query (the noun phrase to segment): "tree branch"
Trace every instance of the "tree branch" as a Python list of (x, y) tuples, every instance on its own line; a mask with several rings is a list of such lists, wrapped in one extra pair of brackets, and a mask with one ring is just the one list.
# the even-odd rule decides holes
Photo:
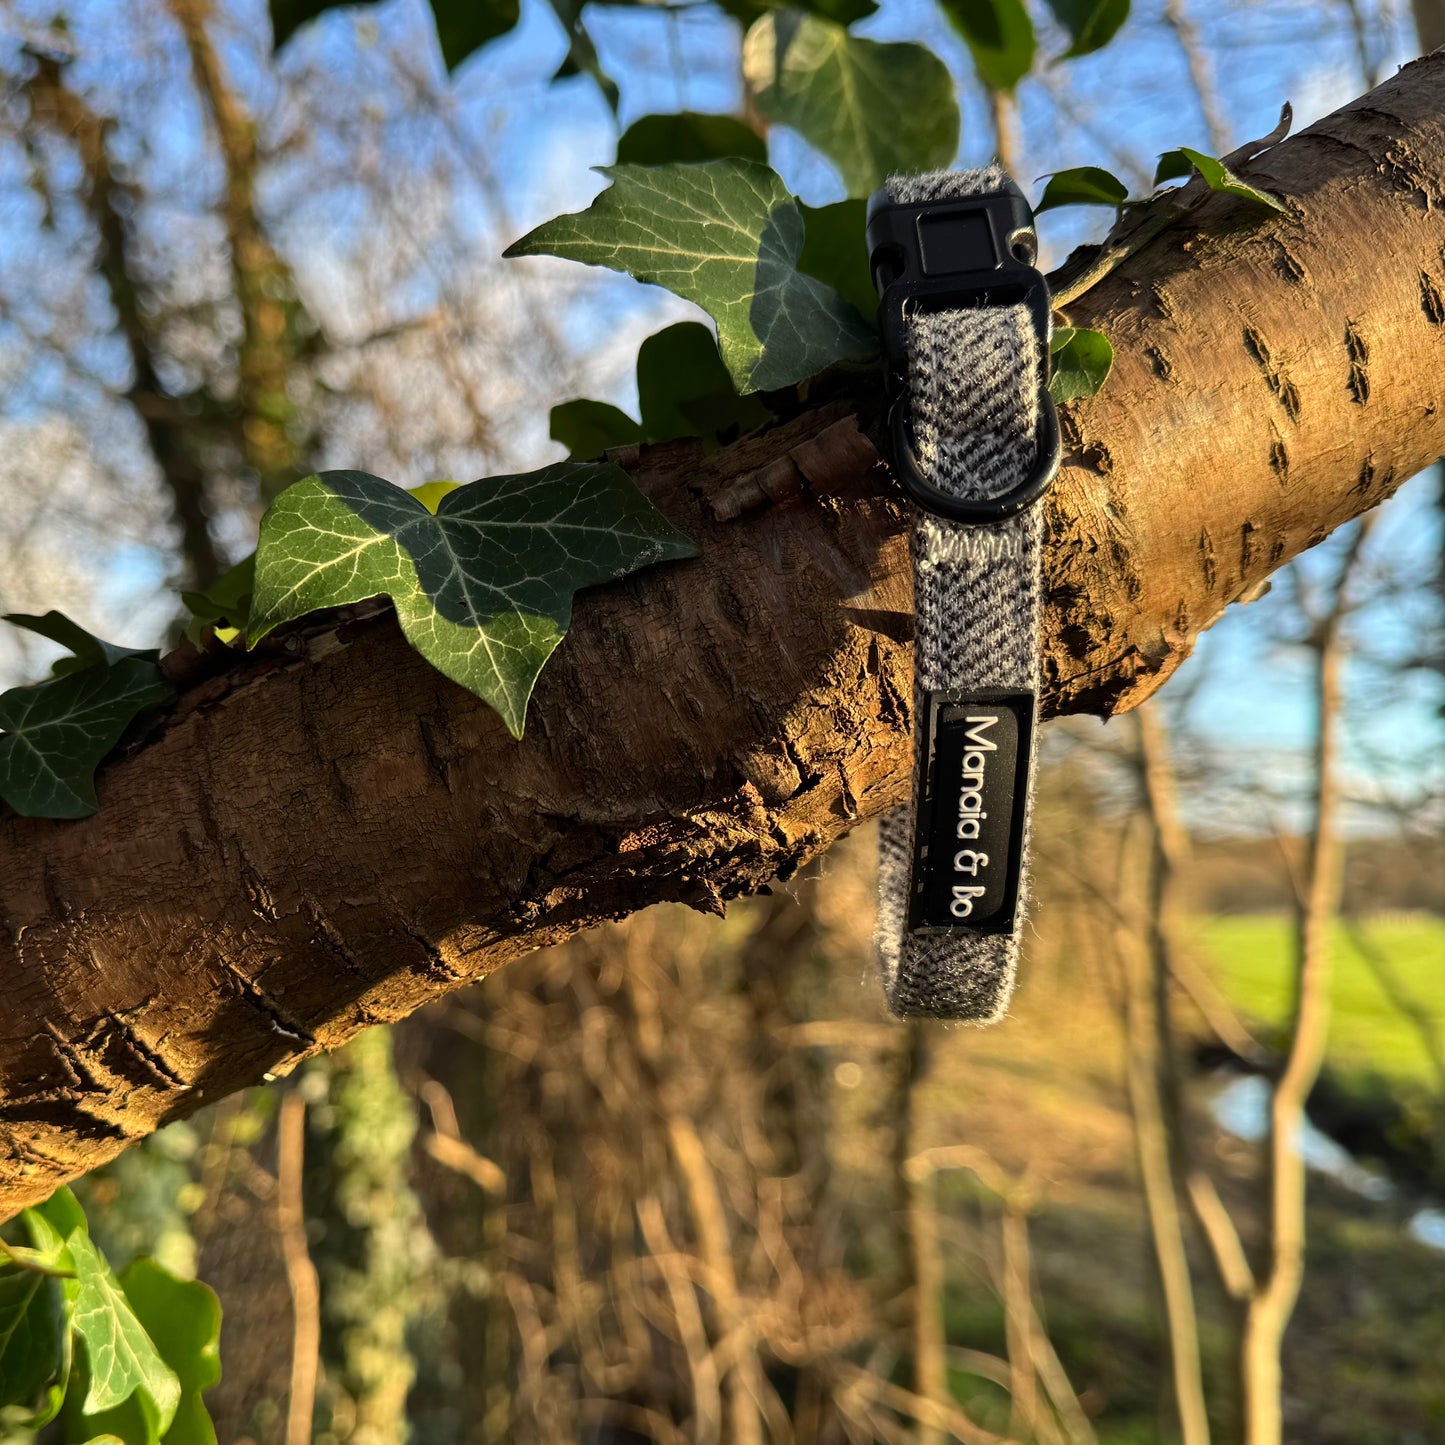
[[(850, 827), (902, 800), (910, 772), (911, 612), (905, 512), (869, 438), (880, 406), (872, 377), (834, 375), (811, 386), (805, 408), (783, 425), (708, 456), (686, 442), (624, 455), (641, 485), (701, 543), (702, 557), (585, 594), (568, 639), (542, 677), (520, 745), (482, 704), (427, 668), (377, 605), (313, 620), (242, 658), (172, 657), (181, 700), (100, 777), (101, 813), (78, 824), (0, 818), (0, 964), (10, 985), (0, 1029), (0, 1216), (36, 1199), (159, 1126), (575, 930), (669, 899), (708, 909), (793, 871)], [(1118, 361), (1101, 395), (1066, 409), (1067, 463), (1048, 505), (1045, 711), (1119, 713), (1155, 691), (1229, 602), (1251, 596), (1270, 572), (1445, 452), (1440, 386), (1445, 339), (1445, 56), (1415, 62), (1370, 95), (1243, 167), (1254, 182), (1289, 199), (1287, 218), (1213, 195), (1072, 306), (1072, 319), (1110, 334)]]

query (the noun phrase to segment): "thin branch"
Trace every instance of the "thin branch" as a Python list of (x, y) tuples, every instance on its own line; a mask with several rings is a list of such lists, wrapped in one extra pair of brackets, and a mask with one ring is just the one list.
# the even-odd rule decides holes
[(995, 142), (995, 154), (999, 165), (1012, 176), (1017, 174), (1020, 160), (1021, 148), (1018, 120), (1017, 103), (1011, 94), (997, 90), (989, 90), (989, 102)]
[(305, 1100), (295, 1089), (288, 1090), (281, 1102), (277, 1132), (278, 1150), (276, 1220), (292, 1302), (293, 1322), (293, 1344), (285, 1445), (310, 1445), (319, 1364), (320, 1336), (319, 1281), (310, 1257), (306, 1234), (302, 1182), (305, 1141)]
[(1192, 83), (1214, 155), (1223, 156), (1227, 145), (1228, 132), (1215, 86), (1209, 60), (1197, 25), (1187, 11), (1185, 0), (1165, 0), (1164, 21), (1174, 33), (1184, 54)]
[(1012, 1441), (996, 1435), (973, 1422), (956, 1407), (929, 1400), (859, 1367), (836, 1361), (829, 1367), (861, 1394), (874, 1398), (900, 1414), (926, 1425), (936, 1432), (950, 1433), (965, 1445), (1015, 1445)]
[[(908, 1050), (902, 1062), (901, 1098), (903, 1115), (895, 1123), (898, 1151), (896, 1174), (903, 1192), (902, 1204), (909, 1265), (908, 1293), (912, 1331), (912, 1381), (914, 1394), (942, 1408), (949, 1400), (945, 1327), (942, 1312), (944, 1282), (931, 1170), (910, 1168), (917, 1151), (921, 1109), (920, 1089), (930, 1061), (928, 1025), (915, 1020), (908, 1025)], [(918, 1445), (942, 1445), (944, 1432), (934, 1416), (919, 1417), (916, 1438)], [(1010, 1353), (1010, 1371), (1018, 1369)]]
[(1339, 830), (1340, 786), (1337, 765), (1344, 651), (1343, 624), (1349, 610), (1349, 583), (1372, 524), (1372, 516), (1361, 523), (1337, 575), (1332, 606), (1313, 631), (1317, 651), (1315, 708), (1317, 801), (1310, 845), (1305, 906), (1299, 927), (1294, 1018), (1287, 1061), (1272, 1095), (1269, 1123), (1269, 1263), (1247, 1310), (1240, 1362), (1246, 1445), (1278, 1445), (1282, 1434), (1280, 1349), (1298, 1296), (1304, 1273), (1306, 1167), (1301, 1148), (1306, 1102), (1324, 1061), (1330, 1014), (1331, 934), (1338, 911), (1342, 866), (1342, 845)]
[(450, 1093), (436, 1080), (427, 1080), (418, 1090), (431, 1115), (434, 1132), (427, 1136), (423, 1146), (430, 1157), (443, 1166), (470, 1179), (486, 1193), (499, 1197), (505, 1197), (507, 1186), (506, 1174), (495, 1162), (483, 1155), (463, 1139), (459, 1130), (454, 1106)]
[(1349, 16), (1351, 31), (1355, 46), (1358, 65), (1367, 89), (1373, 88), (1379, 81), (1379, 61), (1372, 52), (1369, 20), (1359, 0), (1342, 0)]
[(1002, 1253), (999, 1284), (1004, 1310), (1005, 1337), (1010, 1376), (1010, 1433), (1021, 1438), (1037, 1437), (1045, 1433), (1037, 1392), (1038, 1381), (1034, 1363), (1033, 1334), (1032, 1270), (1026, 1219), (1021, 1210), (1005, 1206), (1001, 1223)]
[[(701, 1140), (690, 1120), (676, 1114), (668, 1119), (668, 1132), (672, 1150), (687, 1191), (700, 1254), (715, 1278), (714, 1294), (724, 1329), (745, 1329), (721, 1197)], [(728, 1372), (729, 1441), (741, 1445), (762, 1445), (763, 1435), (760, 1405), (764, 1384), (751, 1333), (748, 1329), (736, 1365)]]
[(1193, 1213), (1207, 1241), (1222, 1287), (1230, 1298), (1241, 1303), (1246, 1302), (1255, 1291), (1255, 1279), (1239, 1234), (1218, 1192), (1213, 1179), (1202, 1167), (1191, 1167), (1186, 1177), (1186, 1186)]
[(636, 1203), (637, 1216), (647, 1245), (662, 1274), (672, 1302), (678, 1340), (687, 1360), (692, 1381), (695, 1422), (692, 1439), (695, 1445), (712, 1445), (722, 1439), (723, 1415), (717, 1364), (711, 1351), (693, 1283), (669, 1235), (663, 1211), (656, 1197), (651, 1194)]
[(299, 306), (291, 273), (269, 241), (259, 216), (255, 187), (259, 163), (254, 124), (227, 75), (208, 28), (213, 16), (213, 0), (169, 0), (169, 7), (184, 36), (191, 59), (194, 82), (216, 134), (227, 181), (222, 209), (230, 254), (234, 294), (241, 313), (244, 332), (237, 349), (239, 420), (237, 438), (242, 453), (259, 478), (262, 497), (268, 501), (296, 477), (304, 448), (294, 435), (294, 410), (287, 385), (295, 362), (294, 320), (287, 315), (287, 305)]
[[(1172, 1046), (1167, 1023), (1167, 996), (1161, 982), (1167, 977), (1157, 948), (1148, 948), (1133, 930), (1117, 929), (1116, 946), (1123, 963), (1126, 991), (1126, 1077), (1133, 1116), (1136, 1150), (1164, 1302), (1170, 1345), (1175, 1399), (1183, 1445), (1208, 1445), (1210, 1437), (1200, 1361), (1197, 1316), (1176, 1191), (1166, 1096), (1168, 1092), (1166, 1050)], [(1156, 938), (1158, 934), (1159, 894), (1155, 893)]]

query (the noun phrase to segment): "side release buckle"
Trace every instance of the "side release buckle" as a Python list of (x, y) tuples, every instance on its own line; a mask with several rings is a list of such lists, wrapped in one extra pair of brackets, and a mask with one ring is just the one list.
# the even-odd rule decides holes
[[(894, 202), (885, 191), (876, 192), (868, 204), (866, 235), (871, 273), (878, 292), (895, 475), (914, 501), (929, 513), (963, 524), (990, 524), (1018, 514), (1045, 494), (1057, 471), (1060, 454), (1060, 433), (1055, 405), (1047, 387), (1051, 308), (1047, 282), (1036, 268), (1037, 242), (1032, 211), (1018, 186), (1010, 180), (998, 190), (975, 196), (908, 204)], [(1022, 304), (1029, 307), (1043, 353), (1035, 459), (1028, 476), (1005, 494), (990, 498), (963, 498), (941, 491), (923, 476), (917, 460), (908, 419), (906, 328), (908, 320), (921, 312)]]

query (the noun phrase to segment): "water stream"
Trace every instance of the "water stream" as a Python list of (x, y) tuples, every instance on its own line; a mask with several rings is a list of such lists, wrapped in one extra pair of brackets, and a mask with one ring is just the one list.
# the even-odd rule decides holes
[[(1300, 1149), (1308, 1167), (1326, 1175), (1356, 1195), (1376, 1204), (1383, 1204), (1399, 1198), (1400, 1190), (1385, 1174), (1356, 1160), (1346, 1149), (1306, 1120), (1301, 1131)], [(1271, 1088), (1262, 1076), (1224, 1074), (1225, 1081), (1210, 1098), (1209, 1105), (1213, 1118), (1227, 1132), (1247, 1142), (1259, 1142), (1266, 1136)], [(1445, 1252), (1445, 1203), (1432, 1202), (1414, 1210), (1405, 1227), (1410, 1237), (1431, 1248)]]

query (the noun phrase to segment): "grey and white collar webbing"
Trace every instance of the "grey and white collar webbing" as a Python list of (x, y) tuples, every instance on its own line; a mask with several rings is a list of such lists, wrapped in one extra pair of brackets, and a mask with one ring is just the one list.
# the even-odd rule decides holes
[(1000, 167), (893, 179), (870, 205), (868, 239), (891, 375), (895, 469), (918, 505), (912, 536), (916, 620), (913, 802), (886, 817), (882, 825), (877, 945), (889, 1007), (899, 1015), (989, 1022), (1002, 1016), (1011, 995), (1027, 894), (1027, 862), (1040, 649), (1042, 496), (1057, 464), (1057, 422), (1046, 390), (1050, 312), (1046, 284), (1033, 265), (1037, 246), (1028, 205)]

